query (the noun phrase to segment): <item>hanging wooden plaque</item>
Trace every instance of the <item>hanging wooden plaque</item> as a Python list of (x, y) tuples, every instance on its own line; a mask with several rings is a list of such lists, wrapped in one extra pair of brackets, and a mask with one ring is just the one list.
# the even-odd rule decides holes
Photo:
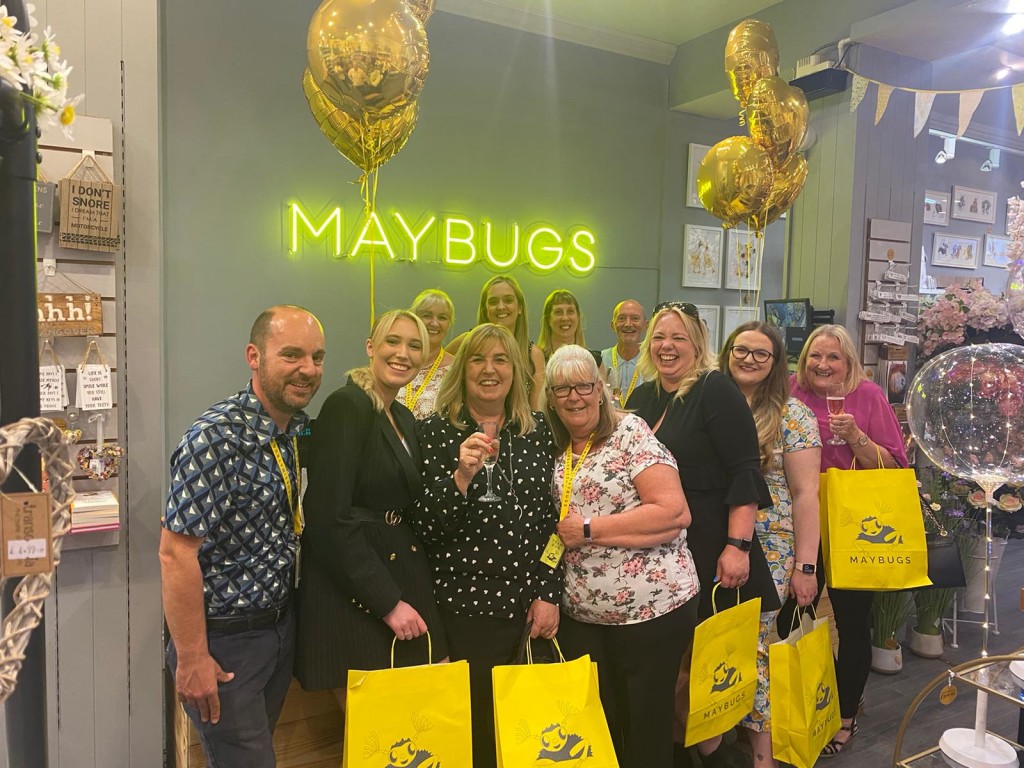
[(102, 309), (101, 297), (97, 294), (81, 293), (38, 293), (37, 298), (37, 316), (40, 335), (59, 336), (99, 336), (103, 332)]
[(62, 247), (83, 250), (110, 252), (116, 251), (120, 245), (121, 193), (119, 185), (114, 184), (91, 156), (86, 155), (59, 184), (60, 206), (60, 224), (59, 243)]

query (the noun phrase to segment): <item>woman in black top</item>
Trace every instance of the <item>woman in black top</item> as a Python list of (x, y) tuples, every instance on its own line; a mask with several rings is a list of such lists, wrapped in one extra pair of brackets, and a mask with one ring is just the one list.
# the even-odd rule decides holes
[[(452, 660), (469, 660), (473, 719), (473, 765), (480, 768), (496, 765), (490, 668), (511, 661), (528, 620), (532, 620), (532, 637), (554, 637), (558, 624), (562, 572), (539, 561), (559, 518), (551, 496), (553, 449), (551, 434), (540, 414), (531, 413), (525, 386), (526, 368), (516, 341), (506, 328), (488, 322), (469, 332), (437, 397), (435, 414), (417, 424), (425, 489), (411, 523), (427, 548), (434, 575), (437, 600), (447, 634)], [(491, 479), (498, 501), (482, 500), (487, 487), (482, 460), (494, 447), (498, 452)], [(497, 446), (482, 433), (481, 422), (499, 422)]]
[[(737, 587), (742, 600), (761, 597), (761, 611), (776, 610), (780, 604), (765, 556), (754, 531), (756, 509), (771, 506), (771, 496), (760, 469), (760, 456), (755, 422), (742, 394), (729, 378), (712, 367), (706, 331), (694, 304), (673, 302), (657, 306), (642, 347), (640, 366), (654, 378), (635, 389), (627, 404), (651, 426), (659, 440), (672, 452), (678, 464), (681, 481), (693, 517), (686, 538), (694, 560), (701, 587), (699, 618), (704, 619), (712, 614), (711, 596), (713, 583), (720, 582), (718, 605), (735, 605)], [(715, 751), (722, 740), (718, 737), (698, 745), (707, 765), (717, 765), (723, 758)]]
[(428, 653), (425, 631), (430, 630), (435, 662), (448, 653), (433, 595), (431, 574), (424, 550), (408, 525), (409, 508), (422, 491), (414, 416), (394, 397), (414, 377), (429, 342), (423, 322), (412, 312), (397, 309), (380, 316), (366, 345), (371, 365), (351, 371), (348, 384), (332, 393), (323, 405), (313, 431), (307, 490), (304, 499), (306, 525), (302, 540), (303, 565), (298, 600), (295, 674), (306, 690), (345, 689), (348, 669), (368, 670), (389, 667), (393, 638), (398, 638), (394, 664), (401, 666), (427, 663)]

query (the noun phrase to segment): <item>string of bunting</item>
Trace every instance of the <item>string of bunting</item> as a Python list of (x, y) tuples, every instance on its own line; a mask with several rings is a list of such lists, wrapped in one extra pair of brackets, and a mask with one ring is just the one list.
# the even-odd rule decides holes
[(1010, 89), (1018, 136), (1024, 131), (1024, 83), (995, 86), (972, 89), (943, 90), (916, 88), (894, 85), (875, 79), (866, 77), (847, 67), (852, 76), (850, 112), (855, 112), (865, 98), (869, 84), (877, 85), (877, 96), (874, 122), (875, 126), (880, 122), (889, 104), (893, 91), (901, 91), (914, 94), (914, 137), (918, 136), (927, 123), (935, 97), (939, 95), (959, 95), (959, 101), (957, 137), (961, 137), (965, 133), (984, 94), (990, 91)]

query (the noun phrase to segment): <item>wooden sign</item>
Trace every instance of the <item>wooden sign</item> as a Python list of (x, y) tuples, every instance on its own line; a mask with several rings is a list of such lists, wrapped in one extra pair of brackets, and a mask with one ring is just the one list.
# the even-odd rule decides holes
[(4, 578), (52, 572), (54, 568), (52, 546), (51, 500), (49, 493), (16, 493), (0, 496), (0, 572)]
[(37, 181), (36, 186), (37, 221), (37, 232), (49, 233), (52, 232), (53, 226), (54, 202), (56, 185), (51, 182), (45, 181)]
[(37, 297), (37, 316), (40, 335), (59, 336), (99, 336), (103, 333), (102, 304), (99, 294), (79, 293), (39, 293)]
[(62, 247), (83, 250), (113, 252), (120, 247), (121, 188), (114, 184), (91, 156), (86, 155), (59, 184), (60, 204), (60, 226), (59, 243)]

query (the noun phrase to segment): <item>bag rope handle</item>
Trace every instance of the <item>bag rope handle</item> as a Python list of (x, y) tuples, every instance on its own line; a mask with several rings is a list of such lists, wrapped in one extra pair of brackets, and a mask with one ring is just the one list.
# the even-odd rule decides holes
[[(715, 600), (717, 591), (721, 584), (720, 582), (716, 582), (712, 589), (712, 596), (711, 598), (713, 614), (717, 616), (718, 610)], [(736, 591), (736, 603), (738, 607), (741, 603), (739, 589), (735, 587)]]
[[(525, 649), (526, 653), (527, 665), (532, 665), (534, 664), (532, 652), (532, 645), (531, 638), (527, 638)], [(565, 663), (566, 661), (558, 643), (557, 638), (553, 637), (550, 640), (558, 654), (561, 663)]]
[[(878, 462), (877, 469), (881, 469), (885, 468), (884, 465), (880, 450), (880, 448), (876, 442), (875, 446)], [(857, 459), (854, 455), (851, 464), (850, 469), (853, 470), (857, 469)]]
[[(426, 634), (428, 645), (428, 660), (427, 662), (428, 666), (433, 664), (432, 655), (432, 640), (429, 631), (424, 634)], [(395, 669), (395, 650), (398, 639), (397, 634), (393, 639), (391, 649), (391, 668)]]

